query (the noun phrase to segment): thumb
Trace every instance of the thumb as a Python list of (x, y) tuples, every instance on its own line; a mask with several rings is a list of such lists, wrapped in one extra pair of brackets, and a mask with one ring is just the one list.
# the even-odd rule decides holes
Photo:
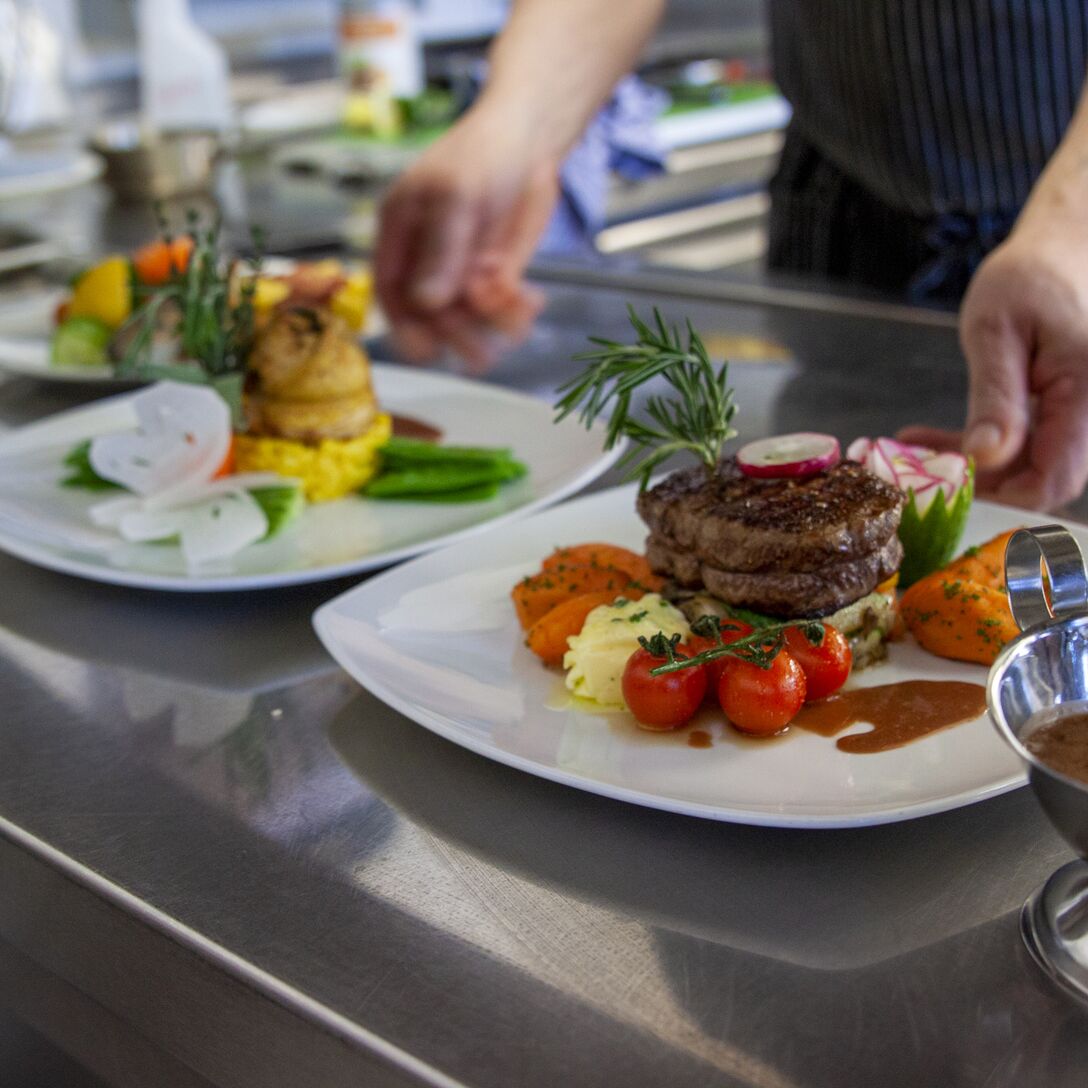
[(1026, 335), (1004, 316), (974, 315), (968, 311), (969, 299), (961, 323), (961, 340), (969, 371), (969, 392), (967, 418), (964, 432), (963, 451), (972, 456), (982, 469), (1006, 467), (1022, 449), (1027, 437), (1030, 415), (1028, 374), (1031, 350)]

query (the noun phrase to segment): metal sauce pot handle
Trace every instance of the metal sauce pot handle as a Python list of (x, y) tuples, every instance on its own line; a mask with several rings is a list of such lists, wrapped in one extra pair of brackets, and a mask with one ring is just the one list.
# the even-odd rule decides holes
[[(1011, 612), (1022, 631), (1055, 618), (1088, 611), (1088, 577), (1080, 547), (1070, 533), (1060, 525), (1046, 525), (1016, 531), (1008, 542), (1005, 555), (1005, 568)], [(1049, 582), (1049, 603), (1044, 588), (1043, 566)]]

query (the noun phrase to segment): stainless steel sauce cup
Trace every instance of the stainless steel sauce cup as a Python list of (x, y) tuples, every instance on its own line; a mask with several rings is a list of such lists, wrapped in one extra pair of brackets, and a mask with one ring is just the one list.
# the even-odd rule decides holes
[[(1088, 786), (1056, 771), (1040, 761), (1024, 744), (1025, 734), (1041, 713), (1088, 712), (1088, 576), (1078, 542), (1061, 526), (1050, 525), (1017, 531), (1007, 545), (1005, 564), (1011, 610), (1023, 633), (1001, 652), (989, 674), (987, 696), (990, 716), (999, 732), (1027, 765), (1030, 784), (1052, 824), (1085, 860), (1088, 856)], [(1063, 867), (1026, 902), (1021, 917), (1022, 936), (1035, 959), (1054, 980), (1083, 1001), (1088, 1001), (1088, 861), (1080, 860)]]

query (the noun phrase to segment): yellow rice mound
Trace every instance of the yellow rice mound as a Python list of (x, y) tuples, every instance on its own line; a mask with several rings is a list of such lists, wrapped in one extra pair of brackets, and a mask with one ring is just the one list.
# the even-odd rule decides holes
[(380, 466), (380, 449), (390, 438), (392, 431), (391, 416), (381, 412), (361, 436), (345, 440), (325, 439), (316, 444), (308, 444), (289, 439), (240, 434), (235, 438), (235, 472), (272, 472), (301, 480), (306, 499), (313, 502), (333, 500), (357, 491), (376, 474)]

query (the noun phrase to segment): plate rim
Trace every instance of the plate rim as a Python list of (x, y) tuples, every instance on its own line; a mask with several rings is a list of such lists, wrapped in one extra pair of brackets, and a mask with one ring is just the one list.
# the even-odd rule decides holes
[[(982, 787), (976, 787), (923, 801), (831, 815), (825, 812), (788, 812), (747, 808), (737, 809), (657, 794), (618, 785), (545, 764), (496, 747), (465, 732), (457, 732), (426, 708), (416, 706), (387, 687), (378, 675), (366, 674), (365, 683), (356, 673), (330, 629), (334, 618), (348, 599), (371, 591), (384, 578), (398, 576), (416, 562), (436, 561), (447, 548), (443, 547), (429, 552), (408, 563), (348, 589), (320, 605), (312, 615), (312, 627), (328, 653), (355, 682), (398, 713), (445, 740), (485, 758), (542, 779), (604, 797), (660, 811), (719, 822), (797, 830), (837, 830), (876, 826), (923, 818), (985, 801), (1028, 785), (1027, 773), (1023, 767)], [(552, 508), (557, 509), (592, 501), (620, 492), (633, 493), (637, 485), (628, 484), (606, 489)], [(975, 502), (1032, 520), (1049, 516), (980, 499)]]
[[(145, 574), (120, 568), (100, 567), (36, 550), (36, 546), (0, 529), (0, 551), (41, 568), (97, 582), (145, 590), (193, 593), (239, 592), (284, 588), (332, 580), (386, 568), (460, 542), (476, 534), (530, 516), (571, 497), (613, 466), (623, 452), (623, 442), (605, 451), (563, 485), (520, 506), (496, 516), (431, 539), (335, 565), (277, 573), (209, 576), (201, 579), (177, 575)], [(371, 362), (375, 384), (380, 386), (382, 373), (409, 375), (462, 390), (483, 388), (496, 399), (549, 411), (548, 401), (531, 394), (454, 375), (384, 362)], [(0, 434), (0, 456), (8, 440), (42, 424), (65, 420), (131, 398), (137, 391), (130, 390), (116, 393), (50, 415)], [(604, 426), (598, 422), (590, 428), (604, 437)]]

